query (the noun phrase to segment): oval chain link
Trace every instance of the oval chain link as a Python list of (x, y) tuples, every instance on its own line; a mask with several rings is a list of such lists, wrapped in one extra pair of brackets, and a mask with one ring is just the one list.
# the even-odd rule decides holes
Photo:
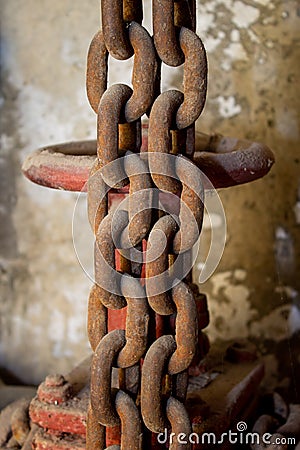
[(176, 306), (177, 315), (175, 325), (176, 334), (175, 335), (176, 344), (177, 348), (170, 358), (168, 366), (168, 373), (174, 375), (187, 369), (190, 365), (196, 353), (196, 348), (198, 340), (198, 333), (197, 310), (193, 294), (186, 283), (181, 282), (172, 289), (172, 299)]
[(123, 8), (123, 0), (101, 0), (101, 10), (103, 34), (106, 47), (111, 55), (116, 59), (123, 60), (130, 58), (133, 54), (133, 50), (126, 31), (126, 22), (124, 21)]
[[(101, 297), (101, 302), (105, 307), (113, 309), (121, 309), (126, 305), (126, 301), (122, 295), (116, 274), (115, 251), (116, 248), (114, 240), (112, 226), (113, 214), (109, 213), (102, 221), (96, 234), (95, 251), (95, 280), (98, 287), (98, 292)], [(119, 227), (119, 230), (115, 230), (117, 236), (126, 225), (128, 220), (126, 211), (119, 210), (118, 213), (118, 221), (114, 220), (115, 225)]]
[[(156, 222), (151, 231), (149, 236), (146, 257), (146, 290), (149, 304), (154, 311), (161, 315), (168, 315), (175, 312), (175, 306), (171, 298), (168, 287), (169, 277), (168, 273), (169, 265), (169, 254), (172, 247), (172, 242), (177, 230), (177, 225), (175, 219), (169, 215), (165, 215)], [(156, 258), (157, 252), (159, 254)]]
[(87, 188), (88, 194), (88, 198), (87, 202), (88, 206), (88, 216), (89, 222), (94, 234), (96, 234), (98, 230), (100, 224), (108, 212), (107, 187), (102, 177), (100, 169), (100, 165), (97, 157), (90, 171), (89, 176)]
[[(162, 386), (164, 378), (167, 373), (168, 361), (170, 357), (176, 350), (176, 343), (174, 337), (171, 335), (163, 335), (154, 342), (149, 349), (145, 357), (142, 371), (141, 386), (141, 411), (144, 422), (148, 429), (155, 433), (159, 433), (169, 428), (169, 426), (165, 410), (162, 391)], [(176, 385), (176, 375), (172, 380), (175, 387)], [(176, 393), (176, 388), (172, 388)]]
[(184, 100), (177, 111), (176, 118), (176, 125), (178, 129), (182, 129), (188, 127), (196, 121), (200, 115), (205, 105), (207, 88), (207, 62), (205, 49), (201, 40), (194, 32), (182, 26), (179, 37), (180, 45), (185, 57), (183, 84)]
[(130, 182), (129, 187), (129, 198), (128, 202), (129, 218), (129, 223), (122, 233), (120, 248), (128, 248), (137, 246), (148, 233), (151, 227), (151, 223), (153, 200), (152, 182), (148, 167), (145, 161), (138, 155), (127, 152), (124, 161), (124, 170)]
[[(155, 46), (160, 59), (166, 64), (172, 66), (180, 66), (184, 61), (184, 55), (180, 47), (177, 36), (178, 36), (178, 27), (176, 30), (176, 26), (184, 26), (194, 30), (195, 28), (194, 12), (195, 8), (194, 0), (188, 2), (184, 1), (175, 2), (171, 0), (153, 0), (153, 25)], [(188, 5), (187, 10), (182, 7)], [(174, 5), (177, 3), (175, 11)]]
[(174, 337), (171, 335), (164, 335), (157, 339), (148, 350), (144, 360), (142, 372), (141, 385), (141, 413), (145, 424), (149, 430), (156, 433), (163, 432), (165, 428), (168, 428), (168, 424), (162, 401), (162, 384), (168, 361), (171, 355), (176, 349), (176, 343)]
[(90, 105), (97, 115), (100, 101), (103, 94), (107, 90), (108, 67), (108, 52), (105, 45), (103, 33), (101, 29), (94, 37), (91, 42), (88, 53), (87, 62), (86, 85), (87, 95)]
[(105, 427), (99, 423), (99, 422), (92, 407), (91, 403), (89, 403), (87, 413), (87, 423), (86, 444), (86, 448), (90, 450), (103, 450), (105, 447)]
[[(171, 434), (172, 432), (174, 437), (171, 442), (169, 449), (172, 450), (192, 450), (192, 445), (189, 441), (189, 438), (193, 432), (189, 417), (185, 408), (181, 402), (174, 398), (170, 397), (167, 402), (166, 411), (167, 417), (171, 425)], [(179, 442), (179, 437), (183, 438)], [(182, 441), (185, 440), (184, 443)]]
[[(141, 116), (147, 112), (153, 102), (156, 91), (156, 81), (158, 68), (158, 64), (153, 41), (146, 29), (137, 23), (133, 21), (128, 28), (128, 36), (131, 44), (134, 50), (134, 61), (132, 75), (133, 94), (126, 104), (124, 113), (126, 122), (132, 122), (138, 120)], [(97, 114), (101, 98), (107, 89), (108, 67), (108, 53), (104, 41), (103, 34), (100, 30), (94, 37), (90, 45), (88, 54), (87, 75), (87, 95), (92, 108)]]
[(203, 183), (199, 174), (199, 169), (191, 162), (187, 163), (187, 160), (183, 157), (178, 155), (176, 159), (175, 168), (176, 174), (182, 185), (182, 189), (180, 199), (180, 210), (179, 215), (180, 229), (176, 234), (173, 243), (173, 251), (177, 254), (190, 250), (197, 241), (201, 232), (204, 210), (204, 192)]
[[(123, 275), (121, 281), (121, 289), (128, 306), (127, 310), (125, 336), (126, 338), (126, 343), (124, 347), (120, 352), (117, 359), (117, 363), (120, 368), (130, 367), (136, 364), (145, 355), (148, 338), (148, 326), (149, 320), (148, 303), (146, 297), (145, 289), (140, 284), (139, 280), (127, 275)], [(135, 297), (131, 293), (136, 292)]]
[[(180, 91), (170, 90), (159, 95), (152, 107), (149, 120), (148, 141), (148, 158), (152, 179), (158, 188), (175, 194), (180, 192), (181, 186), (180, 182), (175, 178), (174, 173), (175, 169), (172, 164), (173, 160), (165, 158), (165, 153), (172, 153), (172, 138), (170, 130), (174, 128), (174, 120), (176, 112), (183, 101), (184, 96)], [(163, 167), (164, 174), (160, 175)]]
[[(97, 153), (100, 169), (102, 169), (111, 162), (116, 161), (114, 168), (115, 174), (110, 183), (110, 187), (120, 188), (127, 184), (127, 177), (118, 161), (119, 151), (119, 123), (124, 122), (124, 120), (121, 116), (126, 103), (132, 94), (132, 89), (128, 86), (124, 84), (117, 84), (111, 86), (103, 95), (100, 101), (98, 113), (97, 132)], [(115, 182), (115, 179), (123, 181)]]
[(129, 25), (129, 38), (134, 51), (134, 63), (132, 75), (133, 94), (125, 106), (125, 115), (126, 121), (131, 122), (136, 120), (142, 116), (150, 107), (154, 99), (158, 66), (154, 45), (152, 39), (146, 30), (146, 29), (134, 22)]
[(103, 338), (99, 343), (94, 353), (92, 362), (91, 373), (91, 391), (90, 395), (92, 408), (97, 419), (100, 424), (106, 426), (115, 426), (120, 424), (120, 419), (115, 408), (114, 399), (112, 396), (111, 386), (112, 370), (115, 359), (120, 351), (125, 345), (125, 330), (113, 330), (105, 336)]
[(142, 428), (141, 417), (138, 409), (135, 403), (131, 397), (123, 391), (119, 391), (116, 396), (115, 404), (116, 410), (120, 418), (121, 422), (121, 443), (120, 450), (142, 450), (142, 445), (143, 441), (142, 436)]

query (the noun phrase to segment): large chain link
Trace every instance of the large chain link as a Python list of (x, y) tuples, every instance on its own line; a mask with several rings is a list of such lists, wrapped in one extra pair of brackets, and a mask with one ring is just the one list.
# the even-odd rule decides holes
[[(188, 378), (187, 371), (194, 358), (201, 358), (205, 352), (200, 329), (208, 325), (208, 316), (205, 298), (191, 282), (191, 277), (183, 270), (191, 261), (192, 247), (199, 238), (203, 217), (204, 190), (195, 166), (190, 161), (188, 170), (185, 162), (193, 155), (195, 147), (195, 122), (204, 107), (207, 85), (207, 62), (203, 44), (195, 32), (195, 0), (153, 0), (153, 39), (142, 25), (143, 5), (141, 0), (101, 0), (102, 29), (94, 37), (89, 48), (87, 67), (87, 95), (92, 108), (97, 113), (97, 158), (90, 173), (88, 185), (88, 217), (95, 236), (95, 283), (90, 292), (88, 308), (88, 336), (94, 354), (91, 371), (91, 390), (87, 421), (87, 450), (105, 450), (107, 427), (121, 426), (121, 443), (106, 448), (128, 450), (145, 448), (147, 429), (156, 434), (167, 429), (175, 433), (191, 433), (191, 424), (184, 406)], [(109, 56), (121, 60), (127, 59), (134, 55), (132, 82), (133, 89), (123, 83), (107, 86)], [(160, 93), (159, 83), (161, 61), (172, 66), (184, 65), (183, 92), (172, 90)], [(110, 189), (123, 189), (129, 184), (128, 207), (108, 211)], [(127, 307), (125, 330), (108, 331), (108, 317), (110, 311)], [(168, 212), (158, 213), (158, 198), (178, 196), (179, 209), (177, 218)], [(148, 153), (140, 155), (141, 137), (141, 116), (149, 114)], [(139, 370), (141, 379), (140, 393), (130, 389), (130, 372)], [(171, 277), (173, 265), (182, 256), (182, 277), (178, 280)], [(117, 370), (119, 380), (116, 387), (112, 381)], [(117, 253), (121, 263), (121, 270), (117, 270)], [(156, 331), (150, 328), (150, 324), (160, 324)], [(174, 443), (169, 447), (174, 450), (181, 447)], [(177, 155), (174, 162), (167, 155)]]

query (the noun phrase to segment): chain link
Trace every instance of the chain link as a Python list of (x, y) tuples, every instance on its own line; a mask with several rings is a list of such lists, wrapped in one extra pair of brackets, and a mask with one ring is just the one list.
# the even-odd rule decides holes
[[(185, 449), (188, 450), (192, 450), (192, 446), (188, 439), (192, 432), (192, 427), (187, 413), (182, 403), (176, 399), (172, 397), (170, 397), (167, 402), (166, 411), (167, 417), (171, 425), (172, 431), (175, 437), (171, 442), (169, 449), (172, 450), (181, 450)], [(184, 444), (176, 439), (179, 435), (184, 437), (186, 440)]]
[[(129, 86), (122, 84), (117, 84), (111, 86), (103, 95), (100, 101), (98, 113), (98, 122), (97, 127), (98, 131), (97, 146), (97, 151), (100, 170), (113, 161), (118, 160), (119, 152), (119, 124), (122, 120), (121, 115), (122, 109), (132, 94), (132, 90)], [(121, 165), (119, 165), (111, 180), (110, 187), (120, 188), (127, 184), (127, 180)], [(122, 180), (122, 182), (116, 183), (115, 178)], [(105, 179), (109, 179), (108, 175)]]
[(98, 109), (101, 97), (107, 89), (108, 67), (108, 52), (105, 45), (103, 33), (101, 29), (94, 37), (91, 42), (88, 53), (87, 64), (86, 84), (87, 96), (90, 104), (95, 113), (98, 113)]
[(161, 60), (166, 64), (172, 66), (180, 66), (184, 61), (184, 55), (180, 47), (178, 40), (178, 26), (185, 26), (193, 30), (195, 27), (195, 10), (194, 1), (182, 1), (176, 2), (168, 0), (153, 0), (153, 18), (154, 40), (156, 49)]
[(132, 22), (129, 27), (129, 38), (135, 54), (132, 78), (133, 90), (133, 95), (127, 103), (125, 109), (125, 117), (128, 122), (136, 120), (142, 116), (150, 107), (154, 99), (155, 91), (155, 83), (158, 67), (154, 45), (150, 36), (146, 30), (141, 26), (134, 22)]
[[(195, 0), (153, 0), (153, 39), (142, 25), (143, 3), (139, 0), (101, 0), (102, 29), (93, 38), (89, 48), (87, 64), (87, 93), (90, 104), (97, 115), (97, 156), (88, 180), (88, 217), (95, 236), (95, 283), (90, 292), (88, 307), (88, 337), (94, 354), (92, 362), (90, 402), (87, 419), (87, 449), (104, 450), (109, 427), (121, 426), (120, 445), (110, 445), (107, 449), (142, 450), (145, 427), (153, 433), (163, 432), (165, 428), (175, 433), (191, 433), (191, 424), (184, 405), (188, 382), (188, 369), (195, 358), (201, 358), (204, 353), (202, 333), (197, 331), (207, 325), (208, 317), (206, 301), (191, 282), (186, 269), (191, 260), (192, 249), (199, 237), (203, 218), (204, 189), (199, 174), (190, 161), (188, 169), (185, 162), (193, 156), (195, 148), (195, 122), (204, 108), (207, 85), (207, 64), (205, 50), (201, 41), (195, 33), (196, 22)], [(124, 84), (107, 85), (109, 56), (122, 60), (130, 58), (133, 54), (132, 89)], [(160, 69), (162, 61), (172, 67), (184, 63), (183, 92), (172, 90), (160, 93)], [(108, 318), (111, 310), (123, 308), (127, 306), (125, 330), (108, 331)], [(129, 184), (128, 200), (114, 211), (109, 209), (109, 191), (117, 189), (127, 193)], [(141, 116), (149, 114), (148, 152), (139, 155), (141, 144)], [(157, 212), (160, 203), (178, 204), (178, 212)], [(160, 329), (155, 333), (148, 324), (160, 322)], [(119, 382), (111, 384), (116, 370), (119, 374)], [(169, 447), (174, 450), (182, 447), (174, 442)], [(175, 267), (179, 260), (181, 266), (178, 277)], [(167, 155), (178, 155), (172, 159)]]
[(103, 450), (105, 447), (105, 427), (99, 423), (99, 422), (92, 407), (91, 403), (89, 403), (87, 414), (87, 428), (89, 431), (86, 437), (86, 448), (89, 450)]
[(182, 104), (179, 108), (176, 115), (176, 125), (178, 129), (182, 129), (191, 125), (197, 120), (203, 109), (206, 100), (207, 82), (207, 62), (205, 49), (201, 40), (195, 33), (188, 29), (183, 27), (180, 32), (179, 37), (180, 46), (185, 57), (183, 85), (184, 89), (184, 100)]
[(144, 237), (148, 234), (151, 226), (151, 220), (152, 214), (151, 210), (153, 201), (152, 183), (147, 164), (142, 160), (140, 156), (127, 152), (124, 161), (124, 170), (130, 182), (128, 207), (129, 223), (127, 227), (122, 231), (120, 248), (134, 247), (141, 242)]
[(96, 284), (92, 288), (90, 292), (88, 304), (88, 321), (87, 319), (88, 327), (88, 336), (91, 347), (94, 352), (98, 345), (101, 340), (107, 333), (107, 308), (103, 304), (101, 300), (102, 292), (101, 288)]
[(176, 349), (169, 360), (168, 367), (168, 373), (174, 375), (187, 369), (190, 365), (196, 353), (196, 349), (198, 338), (198, 331), (197, 312), (193, 294), (186, 283), (181, 282), (172, 289), (172, 298), (176, 306), (177, 315), (175, 324), (176, 334), (175, 333)]
[[(101, 301), (105, 307), (113, 309), (122, 309), (127, 304), (123, 296), (122, 297), (118, 279), (114, 275), (116, 266), (115, 255), (115, 244), (112, 232), (112, 226), (113, 214), (109, 213), (102, 221), (96, 234), (95, 253), (95, 280), (98, 286)], [(126, 211), (118, 211), (118, 221), (116, 220), (113, 222), (120, 227), (119, 233), (124, 228), (128, 220)]]
[[(153, 181), (158, 188), (175, 194), (180, 192), (181, 186), (180, 182), (174, 177), (174, 168), (171, 160), (164, 157), (166, 153), (173, 153), (172, 148), (172, 136), (170, 131), (175, 119), (175, 114), (182, 102), (184, 97), (181, 92), (174, 90), (169, 90), (159, 95), (152, 107), (149, 120), (148, 143), (149, 161), (149, 165)], [(160, 175), (162, 166), (164, 169), (164, 175)]]
[(89, 222), (94, 234), (96, 234), (100, 224), (104, 218), (107, 214), (108, 210), (107, 193), (107, 187), (105, 184), (100, 171), (100, 165), (98, 159), (96, 159), (93, 165), (89, 175), (88, 184), (88, 216)]
[[(121, 282), (121, 290), (126, 299), (128, 307), (127, 311), (125, 337), (126, 339), (126, 343), (124, 347), (120, 352), (117, 359), (118, 366), (122, 368), (130, 367), (138, 363), (145, 353), (146, 352), (148, 332), (149, 315), (148, 310), (148, 305), (144, 288), (140, 285), (139, 280), (123, 274)], [(132, 292), (136, 290), (136, 297), (132, 298)]]
[(166, 371), (169, 358), (176, 351), (176, 343), (174, 337), (171, 335), (164, 335), (157, 339), (148, 350), (143, 363), (141, 383), (141, 411), (144, 422), (148, 429), (156, 433), (162, 432), (169, 427), (162, 398), (163, 380), (167, 372)]
[(93, 358), (91, 370), (91, 405), (98, 422), (103, 425), (112, 427), (120, 424), (120, 419), (115, 408), (112, 390), (111, 391), (112, 370), (114, 361), (120, 351), (125, 345), (125, 330), (113, 330), (103, 337), (96, 349)]
[(121, 422), (121, 426), (122, 440), (120, 450), (126, 450), (128, 449), (133, 450), (142, 450), (142, 426), (141, 417), (138, 409), (135, 403), (131, 397), (123, 391), (119, 391), (116, 396), (115, 404), (117, 412), (120, 418)]
[[(169, 255), (172, 244), (177, 228), (177, 224), (174, 218), (170, 215), (166, 215), (157, 221), (150, 232), (148, 240), (148, 246), (149, 248), (146, 254), (146, 291), (149, 304), (156, 313), (162, 315), (169, 315), (175, 312), (175, 306), (172, 300), (168, 289), (169, 279), (169, 275), (168, 271), (169, 265)], [(156, 259), (155, 257), (158, 252), (159, 255)]]
[(182, 186), (179, 217), (180, 227), (179, 231), (176, 233), (173, 244), (173, 250), (176, 254), (190, 250), (196, 242), (198, 240), (202, 225), (204, 209), (204, 192), (202, 180), (197, 176), (198, 170), (194, 165), (187, 165), (184, 158), (182, 156), (178, 156), (176, 160), (176, 174), (180, 181)]
[[(132, 76), (133, 94), (126, 104), (124, 114), (127, 122), (137, 121), (150, 107), (153, 102), (156, 88), (156, 80), (158, 69), (158, 63), (153, 42), (147, 30), (134, 21), (128, 26), (128, 37), (134, 51), (134, 62)], [(87, 77), (87, 95), (91, 106), (96, 113), (98, 113), (99, 104), (101, 99), (107, 88), (108, 68), (108, 52), (106, 48), (102, 31), (99, 31), (95, 36), (91, 42), (88, 54)]]
[(124, 60), (132, 56), (133, 52), (126, 30), (126, 22), (124, 21), (123, 10), (123, 0), (101, 0), (101, 10), (103, 33), (106, 47), (111, 55), (117, 59)]

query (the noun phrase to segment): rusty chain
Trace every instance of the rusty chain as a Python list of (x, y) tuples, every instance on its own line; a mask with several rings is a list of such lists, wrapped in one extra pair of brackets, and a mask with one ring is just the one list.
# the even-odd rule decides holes
[(194, 31), (195, 31), (195, 0), (188, 0), (175, 2), (167, 0), (153, 0), (153, 18), (154, 40), (156, 49), (161, 60), (166, 64), (172, 66), (178, 66), (184, 62), (184, 56), (177, 37), (179, 27), (187, 27)]
[[(204, 188), (195, 167), (190, 161), (195, 151), (195, 122), (203, 110), (207, 86), (207, 62), (203, 44), (195, 33), (196, 23), (195, 0), (153, 0), (153, 39), (142, 25), (144, 3), (140, 0), (101, 0), (102, 29), (93, 38), (89, 49), (87, 63), (87, 94), (91, 106), (97, 115), (97, 157), (90, 173), (88, 184), (88, 218), (95, 237), (95, 283), (90, 292), (88, 306), (88, 336), (93, 353), (90, 400), (87, 418), (87, 449), (92, 450), (105, 450), (109, 427), (121, 426), (121, 445), (111, 445), (107, 449), (137, 450), (146, 448), (146, 428), (154, 433), (162, 432), (165, 428), (174, 433), (191, 433), (191, 423), (184, 405), (187, 389), (188, 369), (195, 358), (203, 357), (203, 343), (201, 329), (207, 325), (208, 319), (205, 298), (199, 292), (184, 269), (190, 263), (192, 249), (199, 237), (203, 218)], [(108, 87), (109, 57), (124, 60), (134, 55), (132, 78), (133, 89), (121, 83)], [(184, 63), (183, 92), (172, 90), (160, 93), (159, 83), (161, 62), (173, 66)], [(121, 309), (127, 306), (125, 330), (118, 329), (108, 332), (108, 317), (111, 310)], [(113, 189), (123, 189), (130, 184), (127, 206), (121, 205), (114, 211), (109, 209), (109, 192)], [(140, 155), (141, 137), (141, 118), (145, 113), (149, 116), (148, 153)], [(168, 211), (158, 212), (160, 199), (168, 200), (173, 194), (178, 200), (178, 215)], [(141, 377), (140, 392), (133, 392), (129, 387), (130, 370)], [(161, 316), (169, 321), (166, 335), (163, 324), (158, 335), (149, 327), (150, 320), (163, 323)], [(112, 387), (112, 379), (117, 370), (119, 378), (118, 386)], [(176, 264), (181, 266), (181, 278), (175, 270)], [(169, 447), (174, 450), (181, 447), (174, 443)]]

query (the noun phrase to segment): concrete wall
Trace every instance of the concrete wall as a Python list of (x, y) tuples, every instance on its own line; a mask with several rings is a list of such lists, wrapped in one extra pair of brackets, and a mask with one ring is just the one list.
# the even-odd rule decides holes
[[(87, 102), (85, 91), (85, 68), (88, 45), (99, 26), (99, 0), (84, 2), (77, 0), (1, 0), (2, 64), (1, 83), (2, 87), (1, 184), (0, 196), (1, 296), (0, 363), (26, 382), (37, 383), (50, 371), (66, 371), (87, 354), (89, 347), (86, 335), (86, 308), (90, 282), (82, 270), (74, 252), (72, 238), (72, 217), (77, 198), (76, 194), (52, 191), (32, 184), (21, 176), (20, 166), (27, 154), (41, 146), (71, 140), (94, 138), (96, 119)], [(209, 84), (207, 105), (197, 124), (198, 130), (264, 142), (275, 152), (277, 162), (268, 177), (248, 185), (221, 191), (220, 195), (225, 209), (228, 229), (226, 248), (217, 271), (202, 288), (209, 296), (211, 323), (208, 330), (211, 341), (248, 337), (256, 341), (267, 363), (269, 383), (288, 387), (296, 375), (299, 347), (294, 331), (299, 328), (300, 281), (299, 272), (300, 232), (300, 203), (299, 100), (296, 74), (299, 58), (299, 11), (295, 0), (204, 0), (198, 3), (198, 33), (207, 48), (209, 64)], [(84, 198), (80, 198), (76, 212), (77, 227), (83, 230), (76, 235), (81, 259), (91, 268), (91, 259)], [(130, 61), (112, 67), (111, 82), (124, 81), (123, 73), (130, 79)], [(164, 80), (164, 87), (179, 86), (181, 76), (172, 70)], [(199, 276), (199, 261), (195, 268), (195, 281)], [(149, 24), (149, 10), (146, 19)]]

